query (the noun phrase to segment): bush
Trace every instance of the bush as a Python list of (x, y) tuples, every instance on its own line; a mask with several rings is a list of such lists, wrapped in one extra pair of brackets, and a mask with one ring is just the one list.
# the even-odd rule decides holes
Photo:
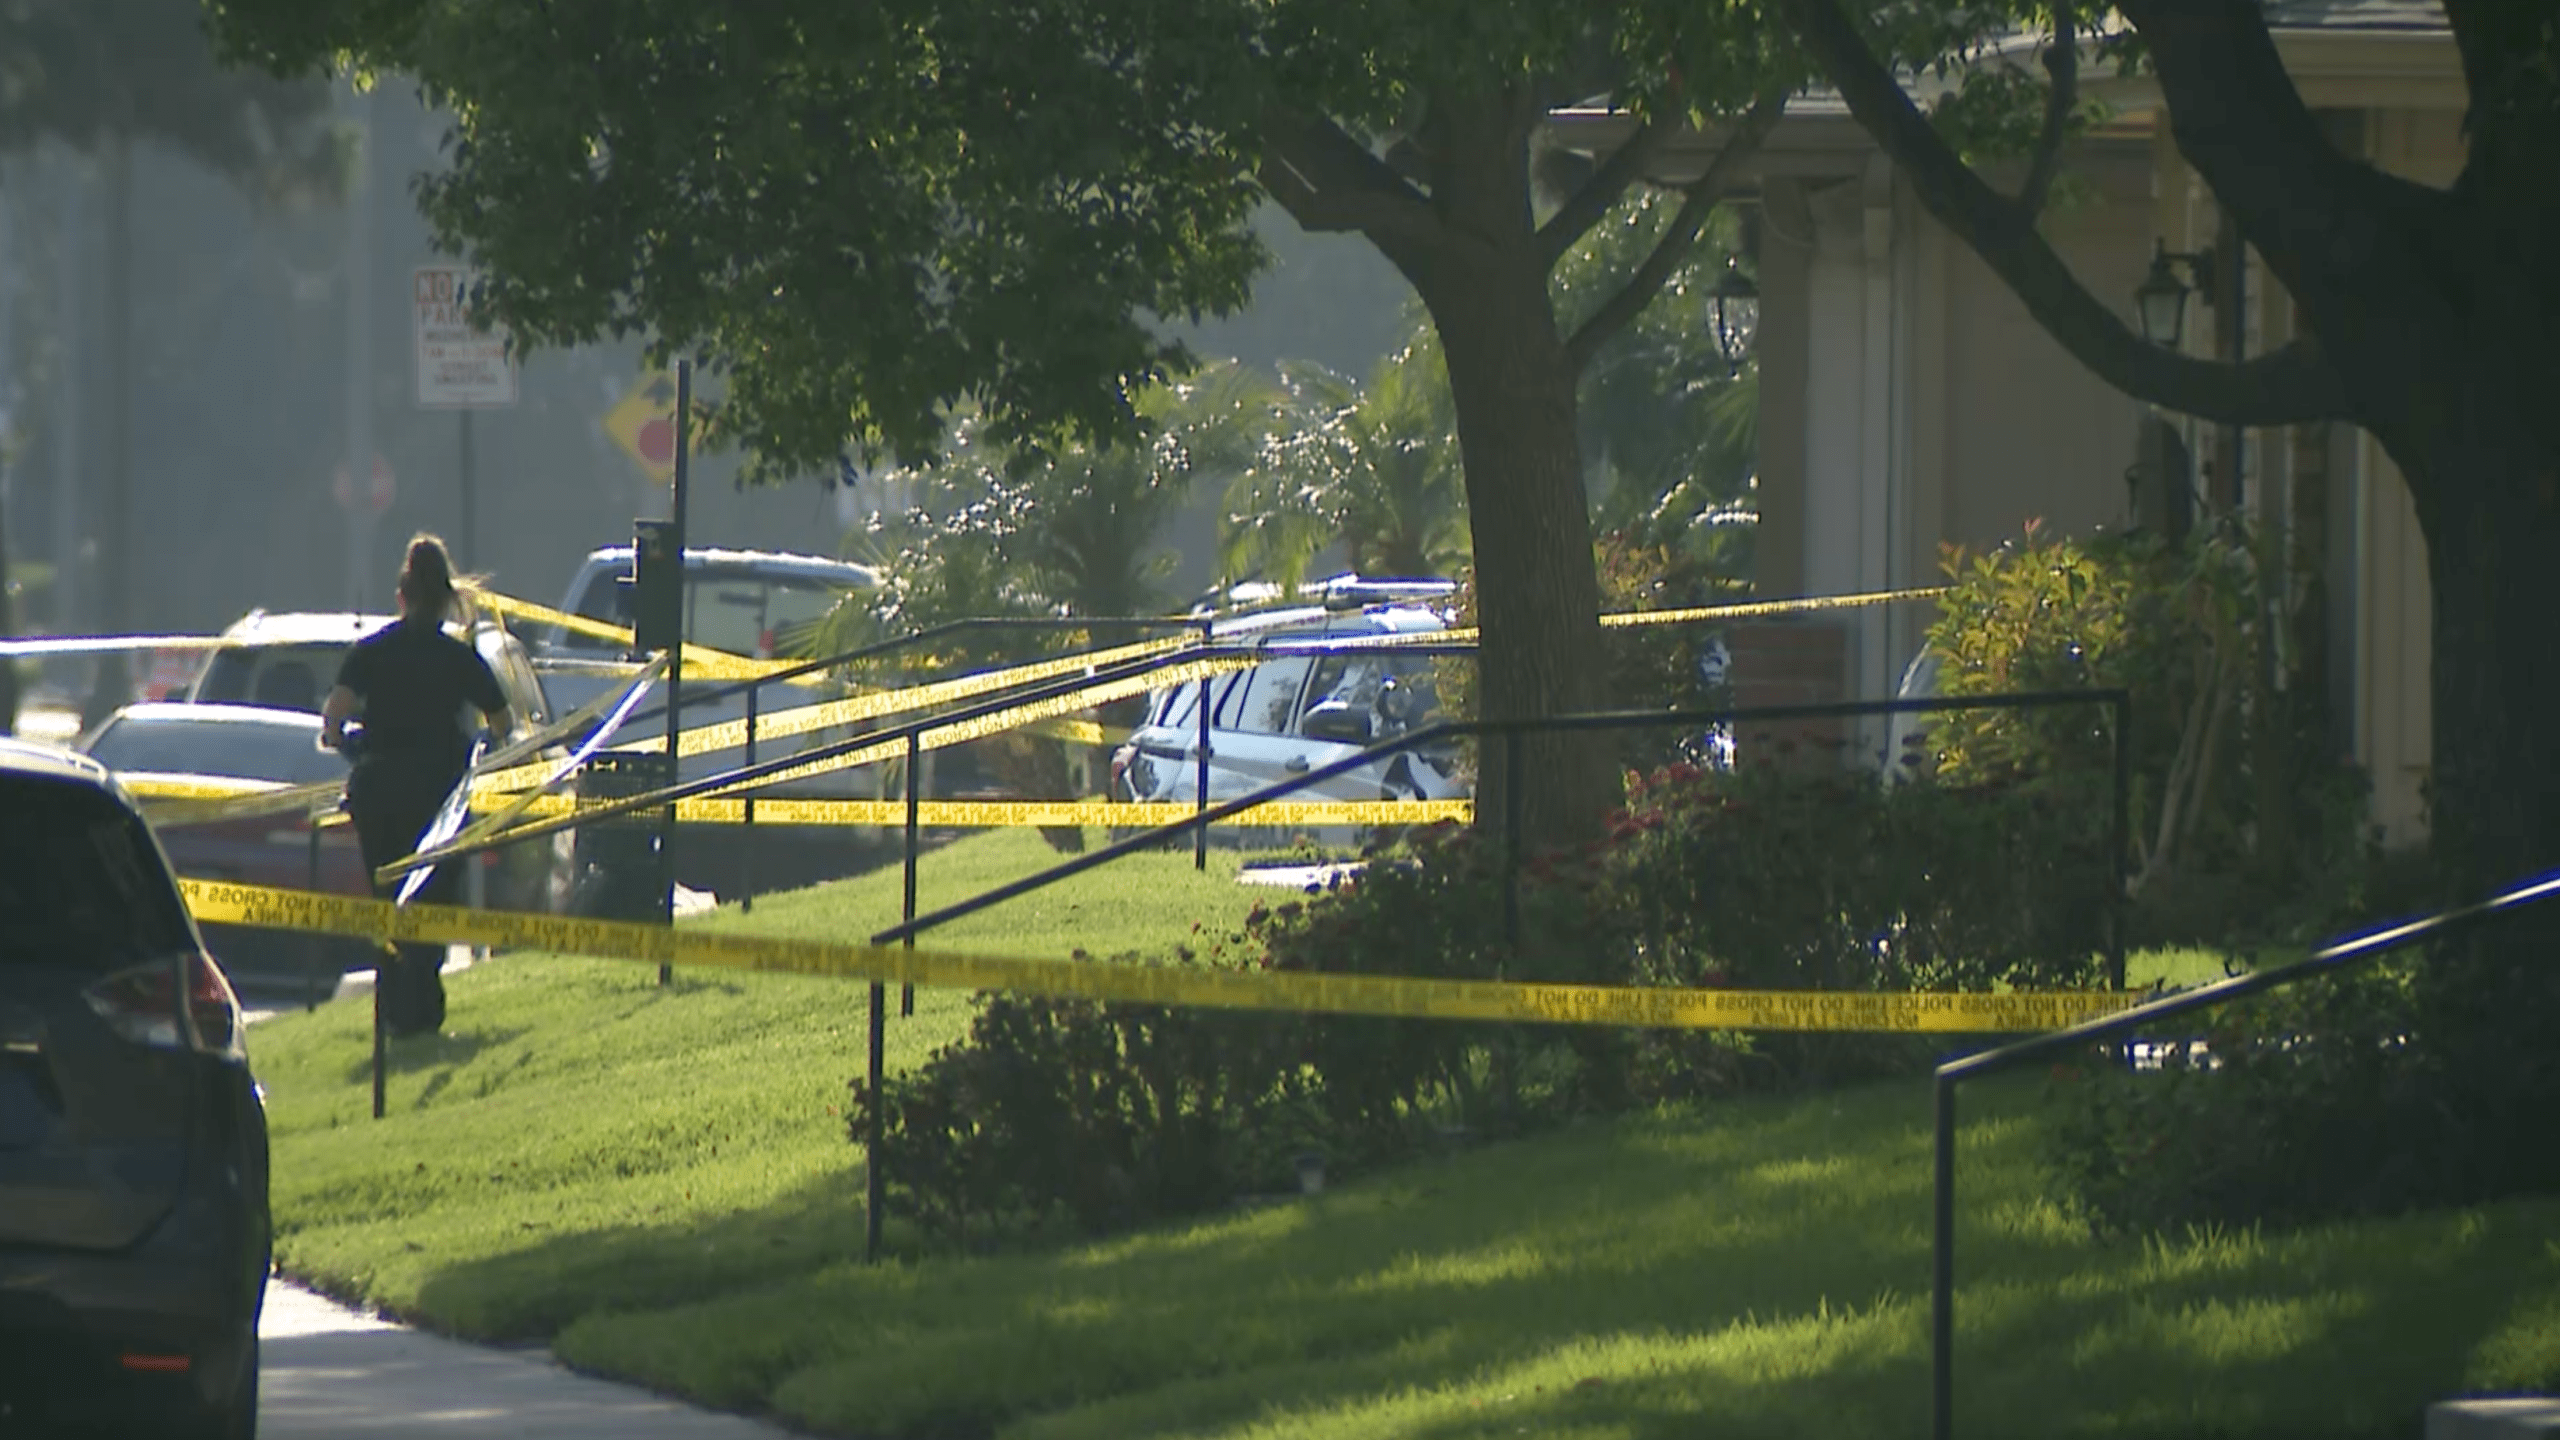
[[(1885, 789), (1859, 773), (1757, 769), (1721, 773), (1678, 766), (1640, 782), (1616, 832), (1624, 849), (1613, 863), (1609, 909), (1626, 917), (1637, 936), (1628, 979), (1635, 983), (1861, 991), (2073, 987), (2099, 980), (2108, 887), (2104, 809), (2093, 812), (2068, 786), (2016, 780), (1962, 788), (1927, 783)], [(1644, 1048), (1645, 1075), (1630, 1088), (1654, 1095), (1696, 1093), (1694, 1085), (1794, 1088), (1909, 1070), (1938, 1047), (1907, 1036), (1769, 1034), (1651, 1038)]]
[[(2560, 1013), (2560, 983), (2547, 968), (2521, 972), (2496, 964), (2497, 952), (2454, 943), (2429, 956), (2376, 962), (2374, 968), (2306, 982), (2296, 989), (2225, 1007), (2172, 1041), (2172, 1061), (2156, 1071), (2067, 1072), (2074, 1098), (2056, 1140), (2059, 1165), (2091, 1219), (2103, 1229), (2132, 1230), (2206, 1224), (2297, 1223), (2481, 1202), (2512, 1194), (2560, 1191), (2560, 1156), (2549, 1142), (2560, 1121), (2560, 1069), (2543, 1028), (2505, 1023), (2508, 1016)], [(2173, 1042), (2201, 1040), (2200, 1054)]]
[[(1288, 1016), (997, 995), (986, 998), (966, 1040), (941, 1048), (918, 1072), (886, 1082), (883, 1145), (870, 1161), (881, 1167), (892, 1212), (931, 1234), (961, 1242), (1060, 1225), (1084, 1232), (1109, 1231), (1222, 1203), (1245, 1184), (1275, 1183), (1284, 1171), (1295, 1076), (1288, 1062)], [(875, 1096), (857, 1079), (849, 1121), (855, 1143), (864, 1141)]]
[[(2381, 855), (2365, 830), (2365, 777), (2333, 756), (2320, 713), (2326, 689), (2306, 664), (2304, 638), (2272, 639), (2269, 630), (2293, 622), (2270, 614), (2260, 579), (2271, 562), (2245, 527), (2227, 519), (2181, 542), (2139, 532), (2051, 538), (2030, 524), (2021, 540), (1979, 556), (1950, 548), (1943, 562), (1951, 585), (1926, 643), (1940, 658), (1939, 689), (1950, 697), (2032, 689), (2123, 688), (2132, 696), (2132, 934), (2139, 944), (2299, 944), (2333, 932), (2372, 893), (2397, 888), (2398, 860)], [(2114, 745), (2106, 714), (2095, 707), (1947, 713), (1930, 727), (1938, 769), (1967, 784), (2018, 775), (2070, 778), (2103, 805)]]

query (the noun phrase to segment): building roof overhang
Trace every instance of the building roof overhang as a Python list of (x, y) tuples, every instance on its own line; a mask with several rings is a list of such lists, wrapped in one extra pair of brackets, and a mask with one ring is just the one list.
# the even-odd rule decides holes
[[(2408, 0), (2325, 0), (2331, 21), (2274, 28), (2278, 50), (2306, 103), (2316, 109), (2395, 110), (2462, 112), (2469, 103), (2458, 51), (2441, 19), (2431, 27), (2406, 20), (2417, 7)], [(1862, 167), (1876, 148), (1837, 94), (1826, 89), (1800, 94), (1745, 168), (1740, 184), (1746, 191), (1771, 178), (1841, 175)], [(2092, 53), (2085, 53), (2080, 85), (2083, 96), (2104, 104), (2110, 113), (2094, 133), (2101, 140), (2149, 139), (2157, 125), (2162, 97), (2150, 74), (2118, 75)], [(1607, 154), (1631, 136), (1638, 124), (1630, 113), (1601, 104), (1561, 108), (1549, 115), (1550, 134), (1568, 150)], [(1685, 184), (1696, 179), (1724, 142), (1720, 131), (1685, 131), (1665, 144), (1646, 177), (1659, 184)], [(2024, 36), (1988, 52), (1980, 63), (2029, 62), (2041, 38)], [(1907, 85), (1924, 107), (1955, 86), (1955, 80), (1925, 75)], [(2387, 9), (2390, 23), (2340, 23), (2336, 17), (2368, 14)]]

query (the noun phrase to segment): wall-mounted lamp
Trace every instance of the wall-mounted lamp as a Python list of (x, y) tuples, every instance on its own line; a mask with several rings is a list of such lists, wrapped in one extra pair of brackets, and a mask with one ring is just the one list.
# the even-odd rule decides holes
[[(2146, 278), (2135, 292), (2138, 320), (2146, 340), (2173, 350), (2182, 346), (2186, 304), (2190, 292), (2199, 295), (2208, 306), (2214, 303), (2217, 256), (2212, 246), (2195, 253), (2167, 251), (2163, 240), (2155, 240), (2155, 256)], [(2176, 275), (2175, 265), (2184, 265), (2195, 280), (2192, 289)]]
[(1710, 292), (1710, 316), (1719, 350), (1731, 373), (1737, 373), (1750, 352), (1755, 337), (1759, 313), (1759, 293), (1754, 280), (1741, 269), (1738, 256), (1727, 255), (1725, 269)]

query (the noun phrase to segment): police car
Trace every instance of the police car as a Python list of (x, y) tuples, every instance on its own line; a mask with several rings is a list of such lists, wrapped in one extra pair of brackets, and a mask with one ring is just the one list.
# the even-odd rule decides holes
[[(1199, 795), (1200, 711), (1208, 707), (1207, 799), (1216, 804), (1340, 760), (1437, 719), (1433, 657), (1394, 649), (1323, 654), (1313, 642), (1364, 636), (1435, 634), (1448, 629), (1448, 618), (1430, 602), (1445, 601), (1455, 588), (1446, 581), (1366, 582), (1344, 577), (1315, 588), (1315, 603), (1234, 616), (1212, 624), (1213, 644), (1270, 646), (1273, 658), (1236, 673), (1151, 694), (1145, 719), (1112, 757), (1111, 793), (1127, 801), (1193, 801)], [(1449, 747), (1403, 752), (1312, 786), (1296, 798), (1373, 801), (1461, 799), (1472, 792)]]

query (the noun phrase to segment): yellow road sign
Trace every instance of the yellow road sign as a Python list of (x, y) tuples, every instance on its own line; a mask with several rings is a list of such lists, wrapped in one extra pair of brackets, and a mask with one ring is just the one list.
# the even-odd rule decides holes
[(672, 481), (675, 443), (674, 424), (675, 386), (672, 378), (662, 371), (645, 369), (603, 419), (604, 431), (650, 478), (664, 484)]

